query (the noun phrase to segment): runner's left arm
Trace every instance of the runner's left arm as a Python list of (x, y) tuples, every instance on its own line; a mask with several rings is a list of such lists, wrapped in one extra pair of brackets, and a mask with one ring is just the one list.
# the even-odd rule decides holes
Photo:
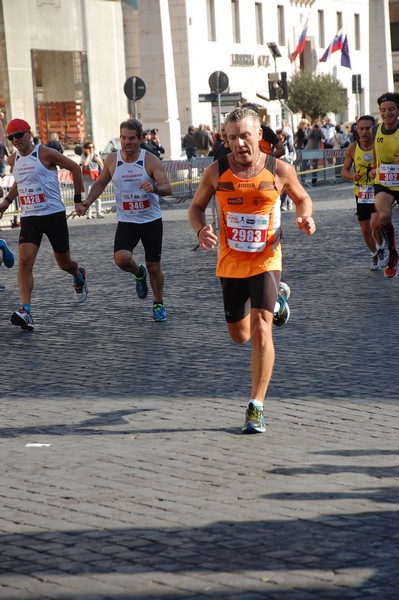
[(161, 196), (169, 196), (173, 194), (172, 189), (161, 161), (153, 154), (147, 151), (145, 158), (145, 165), (147, 172), (151, 178), (155, 181), (155, 185), (150, 182), (143, 182), (140, 187), (148, 193), (155, 193)]

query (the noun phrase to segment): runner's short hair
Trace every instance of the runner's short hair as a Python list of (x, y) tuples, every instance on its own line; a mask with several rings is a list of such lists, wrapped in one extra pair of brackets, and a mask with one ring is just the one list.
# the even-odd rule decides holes
[(138, 137), (141, 138), (143, 135), (143, 129), (141, 121), (137, 119), (129, 119), (125, 121), (123, 121), (120, 125), (120, 131), (124, 128), (130, 129), (137, 132)]
[(231, 112), (226, 116), (225, 121), (225, 125), (229, 122), (237, 122), (249, 116), (252, 117), (255, 122), (260, 129), (261, 123), (260, 119), (259, 114), (250, 108), (240, 107)]
[(371, 115), (363, 115), (358, 118), (357, 123), (359, 123), (359, 121), (363, 121), (368, 120), (372, 122), (372, 125), (375, 125), (375, 118)]

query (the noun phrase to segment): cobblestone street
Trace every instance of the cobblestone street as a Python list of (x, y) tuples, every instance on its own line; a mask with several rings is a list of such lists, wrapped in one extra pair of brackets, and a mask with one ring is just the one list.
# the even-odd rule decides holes
[[(265, 407), (268, 428), (265, 435), (242, 436), (241, 428), (250, 391), (250, 346), (235, 346), (227, 337), (219, 282), (214, 275), (216, 252), (193, 251), (197, 240), (187, 221), (188, 202), (165, 209), (163, 265), (168, 322), (153, 324), (151, 317), (152, 296), (143, 301), (137, 298), (132, 277), (115, 267), (112, 256), (115, 214), (101, 220), (70, 219), (71, 255), (88, 269), (89, 298), (82, 306), (73, 303), (71, 277), (57, 269), (47, 239), (43, 244), (36, 264), (32, 311), (36, 331), (27, 334), (10, 324), (9, 316), (19, 305), (17, 279), (18, 229), (0, 232), (16, 255), (16, 267), (0, 269), (0, 333), (3, 349), (1, 393), (0, 600), (261, 600), (396, 600), (399, 588), (398, 549), (398, 420), (399, 372), (390, 355), (398, 347), (399, 279), (386, 280), (381, 272), (369, 272), (369, 253), (362, 240), (349, 185), (311, 189), (318, 232), (309, 239), (295, 226), (295, 213), (282, 213), (284, 278), (291, 288), (291, 317), (286, 326), (274, 329), (276, 363)], [(399, 211), (394, 209), (394, 225), (399, 232)], [(144, 259), (141, 245), (135, 256)]]

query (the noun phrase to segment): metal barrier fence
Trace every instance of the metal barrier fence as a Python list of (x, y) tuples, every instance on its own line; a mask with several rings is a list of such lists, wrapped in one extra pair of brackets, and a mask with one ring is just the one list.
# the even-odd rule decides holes
[[(190, 160), (163, 160), (162, 163), (169, 181), (172, 187), (173, 195), (167, 198), (161, 197), (161, 202), (172, 207), (174, 198), (179, 203), (183, 202), (187, 199), (192, 197), (199, 184), (204, 169), (212, 163), (214, 157), (206, 157), (204, 158), (194, 158)], [(71, 208), (73, 214), (73, 200), (74, 192), (72, 176), (70, 172), (66, 170), (59, 170), (58, 175), (62, 196), (65, 206)], [(105, 210), (111, 210), (115, 203), (115, 199), (112, 182), (110, 182), (102, 193), (101, 197)], [(20, 213), (18, 199), (6, 210), (3, 218), (10, 218)], [(1, 182), (6, 196), (14, 182), (14, 177), (11, 175), (5, 175)]]
[(307, 176), (311, 175), (308, 179), (320, 181), (319, 174), (323, 177), (321, 180), (325, 183), (331, 179), (335, 182), (341, 179), (341, 171), (344, 161), (346, 152), (346, 148), (340, 149), (328, 149), (306, 150), (298, 151), (294, 165), (302, 183), (306, 183)]
[[(172, 196), (166, 197), (161, 197), (161, 203), (170, 207), (177, 203), (181, 203), (192, 198), (200, 182), (204, 169), (213, 162), (213, 157), (196, 157), (189, 160), (185, 159), (179, 160), (163, 160), (162, 164), (172, 188)], [(320, 181), (319, 175), (321, 175), (323, 183), (332, 178), (336, 181), (341, 178), (341, 170), (345, 155), (346, 149), (306, 150), (298, 152), (294, 165), (303, 184), (307, 185), (306, 178)], [(67, 210), (68, 217), (74, 217), (73, 202), (74, 191), (71, 173), (65, 170), (59, 170), (58, 175), (63, 200)], [(19, 217), (20, 212), (18, 198), (7, 210), (0, 221), (0, 227), (9, 225), (10, 219), (13, 224)], [(112, 182), (110, 182), (105, 189), (101, 197), (105, 212), (114, 211), (115, 199)], [(14, 179), (12, 175), (5, 175), (1, 182), (5, 195), (13, 185)]]

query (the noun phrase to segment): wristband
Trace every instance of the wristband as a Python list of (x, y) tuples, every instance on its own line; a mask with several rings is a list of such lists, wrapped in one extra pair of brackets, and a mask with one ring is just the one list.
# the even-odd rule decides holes
[(204, 226), (200, 228), (197, 232), (197, 236), (199, 239), (199, 236), (201, 232), (206, 226), (205, 224)]
[(8, 202), (9, 205), (14, 201), (10, 199), (9, 196), (7, 196), (3, 199)]
[(157, 182), (155, 181), (153, 184), (153, 192), (157, 194), (158, 194), (158, 187), (159, 187)]
[(75, 205), (77, 203), (81, 203), (82, 201), (82, 194), (80, 193), (75, 193), (74, 196), (74, 201)]

